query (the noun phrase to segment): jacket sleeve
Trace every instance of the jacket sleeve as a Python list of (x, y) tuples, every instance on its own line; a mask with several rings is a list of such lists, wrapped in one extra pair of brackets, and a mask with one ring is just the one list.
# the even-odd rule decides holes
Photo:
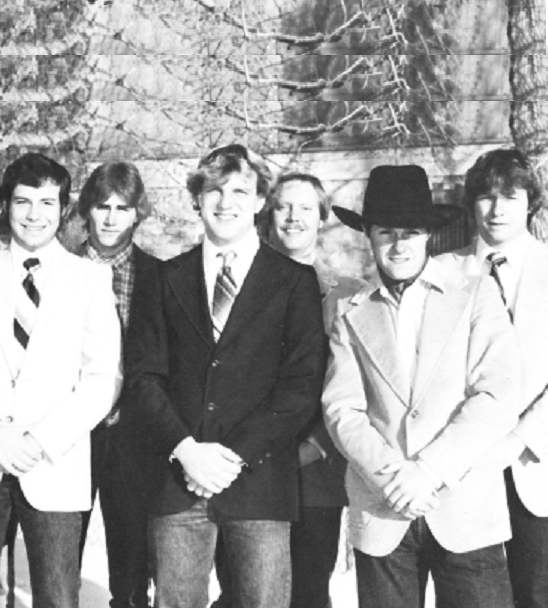
[(121, 415), (125, 430), (131, 434), (145, 436), (147, 442), (161, 447), (169, 455), (183, 439), (191, 435), (189, 428), (173, 409), (167, 391), (169, 371), (168, 333), (164, 314), (163, 293), (163, 263), (158, 262), (147, 275), (146, 279), (135, 284), (132, 302), (132, 310), (126, 343), (126, 378)]
[(355, 472), (370, 486), (380, 488), (389, 481), (376, 474), (385, 465), (402, 460), (403, 456), (401, 451), (390, 446), (380, 433), (371, 423), (368, 413), (368, 401), (365, 390), (365, 372), (358, 348), (352, 339), (344, 313), (347, 305), (344, 301), (340, 301), (332, 328), (330, 339), (330, 353), (322, 399), (326, 427), (335, 445), (347, 460)]

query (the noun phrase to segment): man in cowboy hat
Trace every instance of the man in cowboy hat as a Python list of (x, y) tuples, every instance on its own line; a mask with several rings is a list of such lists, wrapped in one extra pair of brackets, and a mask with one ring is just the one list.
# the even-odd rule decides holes
[(326, 423), (333, 440), (349, 462), (346, 482), (350, 503), (350, 539), (355, 548), (360, 608), (415, 608), (423, 607), (427, 574), (433, 575), (438, 607), (467, 608), (509, 608), (513, 603), (502, 543), (511, 536), (503, 476), (496, 466), (476, 466), (486, 451), (509, 431), (516, 419), (512, 406), (519, 388), (513, 356), (516, 338), (494, 282), (488, 278), (470, 278), (427, 257), (427, 244), (431, 230), (453, 221), (462, 213), (458, 207), (433, 204), (426, 174), (419, 166), (379, 166), (371, 172), (361, 215), (337, 207), (333, 210), (344, 223), (368, 235), (378, 270), (357, 294), (340, 300), (331, 336), (331, 354), (323, 398)]

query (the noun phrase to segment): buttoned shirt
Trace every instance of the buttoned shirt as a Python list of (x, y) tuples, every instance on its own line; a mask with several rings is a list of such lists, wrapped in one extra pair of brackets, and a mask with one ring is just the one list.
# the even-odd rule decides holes
[(520, 278), (528, 245), (533, 236), (526, 232), (521, 235), (504, 244), (494, 247), (490, 246), (479, 236), (476, 242), (476, 258), (481, 268), (482, 274), (489, 274), (491, 270), (491, 263), (486, 259), (488, 255), (494, 252), (500, 253), (506, 258), (506, 262), (498, 267), (498, 273), (503, 286), (507, 304), (511, 311), (514, 312), (517, 293)]
[(236, 285), (236, 295), (240, 290), (242, 285), (247, 275), (260, 246), (259, 238), (255, 229), (247, 233), (244, 237), (235, 243), (224, 247), (218, 247), (205, 236), (203, 244), (203, 259), (205, 279), (210, 313), (212, 309), (213, 297), (217, 276), (223, 264), (223, 254), (230, 251), (234, 252), (236, 256), (230, 266), (232, 275)]
[(418, 342), (422, 326), (426, 299), (431, 289), (443, 290), (443, 280), (439, 273), (437, 265), (429, 259), (422, 272), (417, 278), (404, 292), (399, 303), (393, 296), (377, 274), (377, 278), (379, 291), (390, 310), (394, 324), (397, 342), (399, 359), (409, 381), (409, 386), (412, 387), (417, 355)]
[(18, 245), (16, 241), (12, 239), (9, 246), (11, 257), (13, 264), (13, 276), (17, 286), (21, 285), (28, 272), (23, 265), (26, 260), (33, 258), (38, 259), (40, 263), (39, 267), (32, 271), (33, 279), (38, 291), (42, 290), (46, 282), (48, 273), (51, 266), (51, 262), (55, 258), (56, 254), (62, 247), (58, 240), (54, 238), (45, 246), (33, 252), (29, 251)]
[(112, 257), (107, 257), (103, 255), (93, 247), (90, 241), (87, 241), (85, 245), (85, 257), (98, 263), (109, 264), (113, 272), (113, 290), (116, 297), (117, 308), (124, 334), (127, 330), (129, 319), (131, 300), (135, 277), (135, 268), (133, 250), (133, 243), (131, 242), (122, 250)]
[[(398, 350), (398, 356), (406, 377), (409, 381), (409, 396), (410, 400), (414, 380), (420, 335), (423, 323), (426, 299), (432, 289), (443, 291), (443, 278), (440, 274), (438, 265), (429, 259), (420, 275), (403, 293), (399, 302), (395, 299), (377, 274), (378, 288), (380, 293), (390, 310), (394, 324)], [(417, 463), (432, 480), (436, 488), (441, 487), (442, 481), (419, 456)]]

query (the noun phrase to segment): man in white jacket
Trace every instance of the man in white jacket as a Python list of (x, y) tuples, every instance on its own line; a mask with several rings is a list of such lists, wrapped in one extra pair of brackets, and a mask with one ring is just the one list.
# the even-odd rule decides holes
[(523, 155), (516, 149), (497, 149), (480, 156), (467, 174), (465, 184), (465, 202), (477, 222), (478, 236), (466, 249), (439, 256), (440, 261), (471, 275), (492, 274), (498, 283), (500, 294), (506, 305), (518, 337), (520, 351), (515, 356), (515, 365), (521, 363), (523, 378), (521, 395), (517, 402), (520, 417), (518, 425), (501, 441), (491, 455), (491, 460), (499, 459), (500, 466), (510, 467), (505, 471), (512, 528), (512, 540), (506, 544), (508, 563), (516, 606), (520, 608), (545, 608), (548, 604), (548, 396), (545, 391), (548, 384), (548, 360), (546, 354), (548, 343), (548, 247), (534, 239), (527, 230), (529, 220), (540, 205), (540, 193), (531, 167)]
[(67, 209), (71, 181), (67, 169), (40, 153), (27, 153), (10, 164), (4, 172), (0, 196), (6, 211), (11, 236), (10, 247), (0, 252), (0, 537), (4, 538), (10, 517), (14, 515), (20, 523), (27, 549), (34, 608), (74, 608), (78, 605), (79, 581), (79, 544), (82, 512), (91, 507), (90, 431), (109, 411), (118, 394), (121, 382), (120, 365), (120, 328), (115, 306), (110, 270), (68, 253), (55, 238)]

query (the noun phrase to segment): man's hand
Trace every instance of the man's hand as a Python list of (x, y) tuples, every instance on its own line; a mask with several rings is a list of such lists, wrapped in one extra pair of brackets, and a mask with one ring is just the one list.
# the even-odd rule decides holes
[(199, 488), (201, 492), (208, 492), (212, 494), (217, 494), (230, 486), (240, 473), (243, 463), (240, 457), (228, 448), (218, 443), (198, 443), (191, 437), (186, 437), (176, 448), (173, 453), (183, 467), (189, 488), (193, 491)]
[(416, 517), (429, 511), (428, 506), (437, 503), (431, 499), (437, 494), (434, 481), (415, 461), (405, 460), (400, 462), (389, 464), (378, 472), (382, 475), (394, 475), (383, 489), (383, 494), (390, 507), (397, 513), (408, 513)]
[(205, 498), (211, 498), (213, 495), (213, 493), (207, 490), (193, 479), (185, 472), (184, 474), (184, 478), (187, 483), (187, 487), (189, 491), (194, 492), (197, 496)]
[(317, 447), (312, 443), (308, 441), (302, 441), (299, 446), (299, 466), (303, 467), (313, 462), (322, 458), (321, 454)]
[(31, 435), (20, 428), (4, 427), (0, 427), (0, 468), (5, 472), (13, 475), (19, 477), (32, 469), (43, 457), (43, 452), (41, 447)]
[(410, 502), (408, 506), (403, 508), (400, 514), (411, 521), (426, 515), (431, 511), (438, 508), (441, 502), (438, 496), (434, 493), (429, 496), (423, 501), (414, 500)]

